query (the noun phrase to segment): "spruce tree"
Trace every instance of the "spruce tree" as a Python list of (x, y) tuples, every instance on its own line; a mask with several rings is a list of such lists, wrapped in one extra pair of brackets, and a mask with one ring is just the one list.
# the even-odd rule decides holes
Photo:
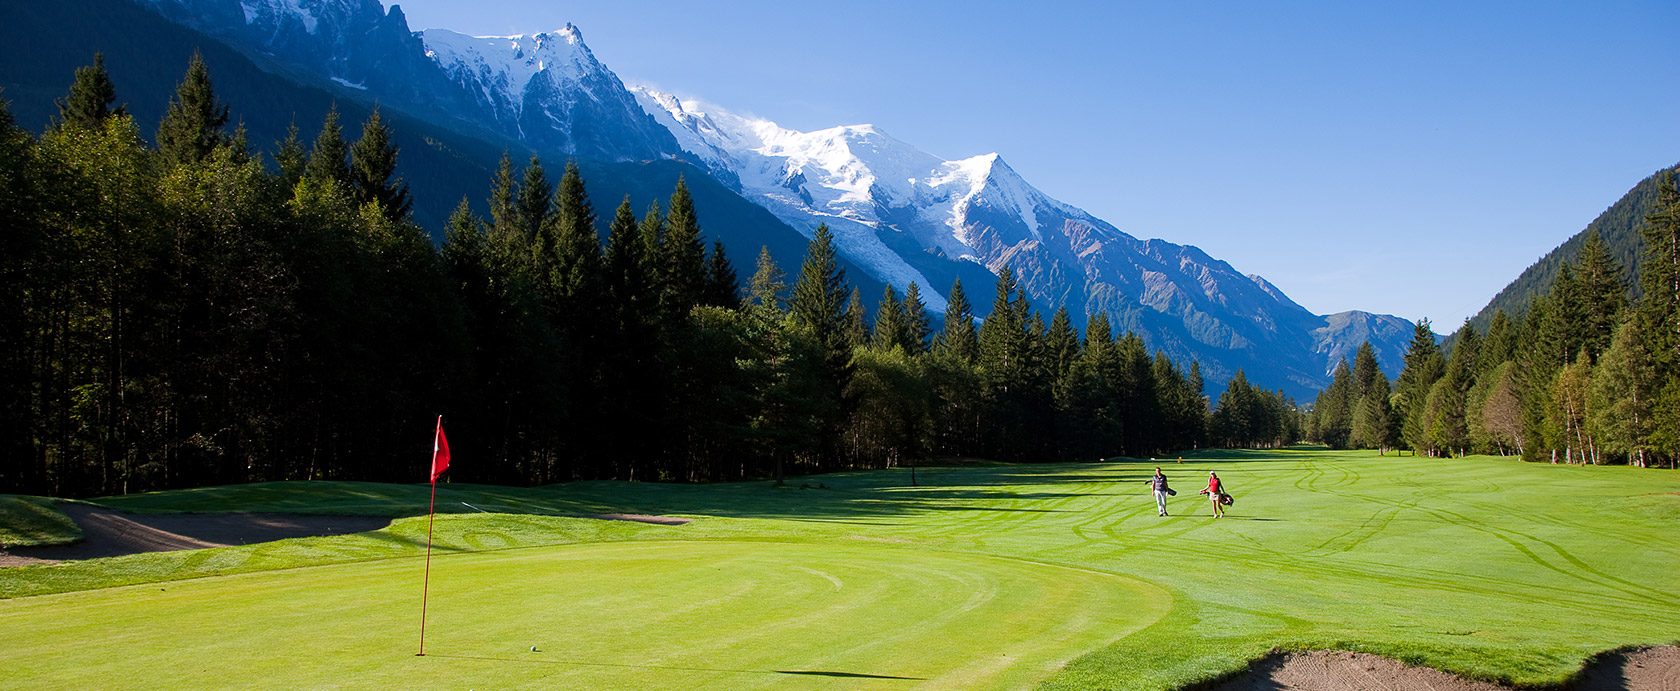
[(342, 136), (338, 113), (335, 103), (327, 115), (311, 149), (304, 176), (318, 185), (342, 185), (347, 187), (350, 183), (350, 173), (346, 163), (347, 147)]
[(111, 108), (116, 99), (115, 88), (104, 66), (102, 53), (95, 52), (93, 65), (76, 68), (74, 81), (65, 97), (56, 101), (59, 111), (59, 122), (62, 126), (95, 129), (103, 126), (104, 122), (108, 117), (126, 115), (126, 106)]
[(784, 309), (784, 295), (786, 291), (785, 274), (776, 263), (766, 245), (761, 247), (750, 286), (750, 298), (753, 303), (779, 312)]
[(624, 330), (630, 322), (645, 318), (651, 318), (651, 314), (643, 316), (642, 311), (650, 308), (653, 297), (649, 280), (645, 273), (646, 263), (642, 255), (643, 247), (637, 222), (631, 209), (629, 196), (627, 194), (617, 209), (610, 227), (605, 252), (605, 268), (609, 293), (614, 307), (618, 312), (619, 327)]
[(706, 267), (706, 283), (703, 302), (709, 305), (728, 308), (738, 308), (741, 304), (739, 279), (725, 252), (724, 245), (720, 239), (714, 242)]
[(500, 158), (496, 172), (491, 175), (490, 194), (486, 201), (490, 213), (487, 232), (487, 243), (497, 264), (509, 269), (516, 266), (524, 266), (528, 261), (528, 242), (523, 233), (523, 228), (516, 199), (517, 190), (510, 153), (504, 150)]
[(278, 166), (282, 184), (287, 191), (293, 190), (305, 174), (308, 161), (308, 154), (298, 138), (299, 130), (294, 121), (288, 128), (287, 138), (276, 143), (275, 161)]
[(1382, 375), (1374, 350), (1368, 340), (1357, 349), (1352, 369), (1352, 379), (1353, 389), (1350, 401), (1356, 401), (1363, 397), (1375, 378)]
[(1401, 423), (1401, 437), (1403, 442), (1415, 452), (1427, 446), (1428, 429), (1424, 421), (1425, 408), (1429, 394), (1435, 383), (1444, 373), (1446, 364), (1437, 345), (1428, 320), (1424, 319), (1414, 323), (1414, 334), (1405, 358), (1405, 367), (1400, 376), (1398, 384), (1400, 403), (1395, 412)]
[(174, 164), (198, 163), (208, 157), (224, 140), (222, 129), (229, 120), (229, 107), (216, 100), (207, 68), (200, 53), (195, 50), (185, 74), (160, 121), (156, 137), (158, 151), (165, 161)]
[(1061, 382), (1067, 378), (1081, 352), (1078, 332), (1071, 326), (1071, 317), (1065, 305), (1060, 305), (1054, 313), (1046, 335), (1046, 356), (1050, 379), (1054, 382)]
[(361, 138), (350, 148), (350, 170), (352, 187), (361, 203), (376, 203), (386, 218), (398, 223), (406, 222), (411, 212), (412, 204), (407, 183), (395, 176), (399, 149), (391, 139), (391, 132), (384, 123), (379, 109), (375, 107), (363, 126)]
[(843, 340), (845, 350), (850, 350), (868, 345), (873, 337), (865, 316), (859, 288), (852, 287), (844, 316)]
[(551, 221), (553, 196), (556, 192), (548, 181), (544, 167), (537, 156), (532, 156), (523, 173), (523, 179), (516, 192), (514, 202), (520, 227), (520, 232), (525, 241), (536, 255), (551, 255), (555, 250), (554, 237), (542, 238), (542, 228)]
[(1584, 345), (1594, 358), (1609, 348), (1613, 333), (1620, 321), (1621, 314), (1627, 303), (1627, 289), (1622, 280), (1622, 270), (1598, 233), (1594, 232), (1587, 237), (1578, 255), (1578, 275)]
[(794, 323), (810, 330), (824, 350), (832, 357), (849, 349), (851, 345), (843, 331), (846, 314), (845, 304), (848, 294), (844, 271), (839, 265), (832, 235), (825, 224), (820, 224), (811, 239), (790, 299), (790, 316)]
[(891, 286), (886, 286), (878, 304), (870, 346), (878, 350), (888, 351), (896, 347), (907, 350), (907, 332), (903, 305), (897, 297)]
[(927, 309), (920, 295), (918, 284), (913, 281), (908, 284), (904, 301), (904, 307), (906, 322), (910, 335), (908, 351), (913, 355), (928, 352), (928, 339), (932, 332)]
[(704, 245), (693, 199), (683, 178), (680, 177), (669, 201), (664, 238), (661, 244), (662, 286), (662, 303), (668, 315), (686, 315), (695, 306), (705, 302), (707, 280)]
[(568, 163), (560, 183), (555, 191), (552, 220), (543, 227), (542, 234), (553, 238), (555, 253), (551, 280), (555, 285), (558, 294), (578, 303), (579, 307), (599, 300), (603, 286), (602, 251), (596, 227), (596, 217), (588, 197), (581, 174), (575, 163)]
[(1643, 294), (1639, 310), (1642, 321), (1640, 328), (1648, 345), (1648, 350), (1670, 377), (1680, 372), (1680, 189), (1677, 185), (1675, 171), (1664, 171), (1659, 180), (1657, 199), (1642, 228), (1642, 236), (1646, 249), (1640, 271), (1640, 283)]
[(933, 344), (933, 352), (949, 355), (966, 364), (973, 365), (978, 359), (978, 339), (971, 307), (967, 300), (959, 279), (955, 279), (948, 295), (946, 313), (943, 328)]

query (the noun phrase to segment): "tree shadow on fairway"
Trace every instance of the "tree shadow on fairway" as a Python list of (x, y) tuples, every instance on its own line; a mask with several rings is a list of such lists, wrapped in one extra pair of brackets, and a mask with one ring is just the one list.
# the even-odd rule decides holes
[(754, 670), (662, 665), (593, 662), (562, 659), (543, 659), (539, 657), (502, 657), (483, 655), (464, 655), (433, 652), (422, 655), (424, 657), (565, 666), (601, 667), (633, 669), (649, 669), (765, 675), (796, 675), (847, 678), (921, 681), (927, 678), (821, 670)]
[(922, 677), (913, 677), (844, 672), (826, 671), (784, 670), (776, 670), (776, 674), (821, 676), (843, 678), (856, 678), (898, 680), (926, 680)]

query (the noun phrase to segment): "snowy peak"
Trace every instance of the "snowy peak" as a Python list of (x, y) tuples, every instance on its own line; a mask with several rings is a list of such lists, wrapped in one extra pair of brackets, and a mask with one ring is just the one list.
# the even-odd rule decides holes
[(564, 28), (551, 32), (505, 36), (475, 37), (444, 29), (429, 29), (420, 33), (426, 52), (454, 80), (476, 91), (481, 99), (517, 117), (524, 111), (526, 93), (535, 80), (546, 79), (560, 90), (575, 84), (587, 89), (586, 78), (605, 71), (582, 41), (581, 33), (569, 22)]

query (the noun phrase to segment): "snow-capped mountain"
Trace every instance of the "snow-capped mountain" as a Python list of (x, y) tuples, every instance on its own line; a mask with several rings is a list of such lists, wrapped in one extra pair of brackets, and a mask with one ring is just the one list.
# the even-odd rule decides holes
[(1240, 368), (1254, 369), (1261, 352), (1291, 351), (1302, 355), (1266, 365), (1283, 365), (1286, 378), (1306, 387), (1322, 380), (1343, 350), (1326, 318), (1313, 315), (1260, 276), (1245, 275), (1194, 247), (1137, 238), (1028, 184), (996, 153), (949, 162), (926, 153), (870, 125), (844, 126), (810, 132), (796, 132), (764, 119), (744, 117), (712, 105), (640, 87), (632, 89), (642, 106), (673, 133), (684, 149), (714, 170), (734, 174), (744, 195), (808, 234), (820, 222), (834, 229), (843, 253), (901, 290), (913, 279), (923, 287), (922, 295), (943, 294), (961, 264), (978, 265), (993, 274), (1010, 265), (1031, 296), (1046, 310), (1065, 304), (1077, 321), (1102, 311), (1176, 357), (1200, 359), (1212, 380), (1223, 380)]
[(464, 131), (487, 133), (520, 142), (534, 150), (605, 160), (648, 160), (678, 156), (682, 151), (668, 130), (651, 121), (614, 74), (594, 58), (577, 29), (569, 24), (553, 32), (507, 37), (473, 37), (442, 29), (413, 32), (399, 6), (386, 11), (378, 0), (134, 0), (176, 22), (217, 37), (284, 70), (298, 71), (335, 85), (349, 97), (363, 96)]
[[(1260, 276), (1246, 275), (1192, 246), (1136, 238), (1072, 205), (1054, 199), (1026, 182), (996, 153), (947, 162), (867, 124), (803, 132), (648, 89), (630, 90), (589, 51), (577, 27), (520, 36), (474, 37), (443, 29), (411, 31), (399, 7), (386, 11), (378, 0), (133, 0), (179, 23), (214, 36), (284, 73), (335, 90), (343, 97), (376, 101), (465, 134), (523, 146), (549, 159), (556, 155), (611, 162), (680, 159), (699, 165), (713, 177), (808, 238), (824, 222), (833, 230), (841, 256), (870, 277), (902, 291), (914, 281), (932, 310), (945, 311), (947, 289), (960, 277), (979, 312), (989, 309), (993, 277), (1007, 265), (1045, 312), (1065, 305), (1079, 325), (1089, 314), (1106, 313), (1117, 328), (1133, 330), (1177, 360), (1198, 359), (1210, 385), (1217, 386), (1241, 368), (1260, 384), (1303, 394), (1324, 384), (1339, 358), (1370, 336), (1380, 355), (1398, 351), (1409, 335), (1396, 318), (1350, 313), (1328, 317), (1311, 314)], [(727, 243), (729, 228), (716, 229)]]

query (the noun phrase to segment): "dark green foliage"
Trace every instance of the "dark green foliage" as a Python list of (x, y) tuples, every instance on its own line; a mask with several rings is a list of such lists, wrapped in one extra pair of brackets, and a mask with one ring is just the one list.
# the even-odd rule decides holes
[(1581, 250), (1589, 236), (1596, 235), (1600, 237), (1608, 254), (1623, 273), (1617, 280), (1624, 285), (1633, 282), (1648, 246), (1641, 234), (1644, 218), (1655, 208), (1660, 178), (1677, 169), (1672, 168), (1655, 173), (1637, 184), (1578, 233), (1534, 263), (1494, 297), (1491, 302), (1470, 320), (1484, 334), (1495, 312), (1503, 311), (1511, 315), (1525, 313), (1535, 298), (1549, 293), (1561, 267), (1566, 263), (1578, 260)]
[(750, 299), (753, 304), (778, 312), (784, 309), (784, 295), (786, 291), (785, 274), (776, 263), (767, 246), (762, 246), (756, 264), (756, 268), (750, 284)]
[(659, 258), (661, 269), (662, 304), (669, 318), (683, 318), (694, 306), (705, 303), (709, 284), (705, 256), (705, 250), (697, 213), (685, 179), (679, 178), (676, 188), (669, 201)]
[(126, 114), (126, 106), (120, 106), (114, 109), (110, 107), (116, 100), (115, 88), (104, 66), (103, 53), (95, 53), (93, 64), (76, 70), (74, 80), (66, 96), (57, 101), (60, 124), (66, 127), (97, 129), (109, 118)]
[[(17, 129), (0, 101), (0, 211), (8, 220), (0, 287), (0, 488), (68, 496), (277, 479), (413, 480), (422, 477), (431, 425), (442, 413), (458, 460), (449, 477), (470, 482), (541, 483), (597, 478), (708, 481), (910, 463), (935, 454), (1028, 460), (1152, 453), (1201, 443), (1205, 408), (1195, 364), (1185, 374), (1133, 333), (1116, 340), (1103, 325), (1083, 347), (1063, 311), (1047, 327), (1006, 272), (983, 349), (960, 284), (953, 286), (945, 328), (929, 352), (930, 319), (917, 286), (885, 295), (872, 349), (859, 290), (848, 284), (827, 228), (818, 229), (783, 314), (784, 279), (767, 247), (745, 303), (722, 244), (703, 255), (696, 199), (676, 184), (667, 216), (655, 205), (638, 223), (628, 199), (614, 211), (604, 250), (581, 171), (574, 164), (552, 189), (536, 158), (517, 185), (509, 155), (490, 177), (487, 221), (462, 198), (444, 223), (440, 249), (408, 217), (409, 200), (395, 175), (400, 133), (372, 114), (355, 148), (346, 146), (332, 110), (306, 156), (295, 128), (275, 147), (279, 172), (265, 170), (238, 133), (200, 156), (182, 135), (173, 155), (148, 150), (129, 116), (109, 113), (88, 126), (53, 127), (39, 141)], [(190, 73), (175, 108), (213, 99)], [(163, 131), (191, 131), (178, 114)]]
[[(876, 350), (891, 350), (895, 347), (906, 351), (909, 339), (905, 313), (903, 306), (890, 286), (885, 289), (879, 302), (870, 343)], [(860, 304), (852, 309), (862, 309)]]
[(963, 363), (972, 364), (977, 363), (979, 348), (972, 309), (967, 300), (959, 278), (954, 282), (948, 296), (944, 326), (933, 345), (934, 352), (948, 355)]
[(339, 124), (339, 115), (336, 106), (327, 114), (320, 131), (312, 146), (303, 176), (318, 185), (342, 185), (348, 188), (351, 183), (350, 171), (346, 164), (348, 149), (342, 135), (342, 130)]
[(833, 357), (843, 357), (853, 344), (849, 340), (857, 336), (844, 334), (845, 319), (848, 310), (843, 306), (848, 294), (843, 269), (839, 267), (831, 233), (825, 224), (816, 228), (790, 298), (790, 316), (794, 324), (808, 330)]
[(921, 297), (918, 285), (913, 280), (908, 286), (903, 300), (907, 335), (906, 344), (908, 352), (915, 354), (925, 353), (928, 349), (928, 339), (932, 332), (929, 318), (926, 306)]
[(386, 217), (394, 222), (406, 222), (410, 217), (412, 206), (407, 183), (400, 179), (393, 179), (396, 174), (398, 151), (391, 139), (391, 133), (376, 107), (363, 126), (361, 138), (350, 148), (350, 179), (357, 198), (362, 204), (375, 203)]
[(708, 257), (705, 276), (706, 280), (702, 298), (704, 304), (719, 307), (737, 307), (741, 301), (739, 281), (737, 274), (728, 258), (722, 240), (714, 241), (712, 249)]
[[(542, 228), (552, 214), (552, 197), (555, 192), (548, 180), (540, 159), (533, 155), (524, 171), (522, 180), (515, 193), (515, 213), (512, 218), (517, 220), (518, 228), (526, 243), (531, 245), (534, 255), (547, 255), (555, 252), (554, 238), (542, 236)], [(499, 213), (498, 198), (501, 193), (499, 168), (497, 184), (492, 191), (492, 213)]]
[(222, 128), (228, 123), (229, 107), (216, 100), (208, 71), (201, 54), (195, 52), (185, 75), (159, 124), (156, 140), (159, 152), (168, 161), (175, 164), (200, 162), (216, 148), (224, 142)]
[(305, 174), (308, 161), (308, 154), (298, 138), (299, 131), (294, 123), (289, 127), (286, 139), (276, 143), (274, 159), (278, 167), (282, 186), (287, 190), (293, 189)]

